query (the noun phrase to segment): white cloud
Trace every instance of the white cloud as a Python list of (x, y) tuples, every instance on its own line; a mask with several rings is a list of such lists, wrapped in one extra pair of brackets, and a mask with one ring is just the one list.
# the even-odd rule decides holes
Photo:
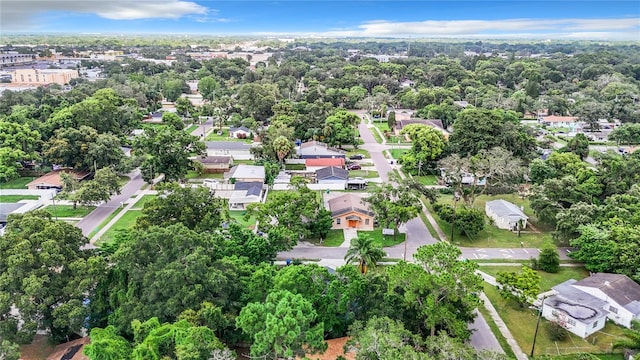
[(592, 19), (569, 19), (515, 19), (493, 20), (431, 20), (416, 22), (398, 22), (379, 20), (366, 22), (354, 28), (328, 31), (322, 34), (328, 36), (390, 37), (427, 37), (488, 38), (548, 38), (546, 37), (569, 39), (620, 40), (640, 40), (640, 18)]
[(28, 30), (33, 27), (37, 27), (36, 16), (50, 12), (65, 12), (95, 14), (106, 19), (119, 20), (129, 20), (158, 18), (163, 19), (175, 19), (190, 15), (206, 15), (212, 12), (208, 8), (191, 1), (177, 0), (2, 0), (0, 12), (0, 22), (2, 29), (15, 31)]

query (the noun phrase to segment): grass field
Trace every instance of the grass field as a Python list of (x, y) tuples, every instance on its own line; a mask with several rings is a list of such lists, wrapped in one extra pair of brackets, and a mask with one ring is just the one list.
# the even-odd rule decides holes
[(423, 175), (419, 176), (413, 176), (414, 179), (420, 183), (424, 185), (438, 185), (438, 177), (435, 175)]
[(365, 234), (369, 236), (373, 239), (375, 243), (379, 244), (383, 247), (388, 247), (396, 245), (401, 243), (405, 241), (405, 237), (406, 235), (402, 233), (398, 233), (394, 240), (394, 236), (388, 236), (382, 234), (382, 228), (378, 227), (371, 231), (358, 231), (358, 234)]
[(356, 177), (369, 178), (375, 178), (379, 177), (379, 173), (377, 171), (365, 170), (350, 170), (349, 173), (349, 177), (352, 178)]
[(191, 125), (183, 130), (186, 130), (184, 131), (190, 134), (200, 126), (196, 124), (192, 125)]
[[(541, 276), (540, 291), (544, 292), (549, 290), (553, 287), (567, 280), (571, 279), (580, 280), (589, 276), (589, 272), (583, 267), (560, 267), (559, 273), (548, 273), (541, 271), (536, 272)], [(479, 270), (495, 277), (500, 272), (519, 272), (522, 266), (485, 266), (481, 265)]]
[(385, 121), (383, 122), (374, 122), (374, 126), (378, 128), (381, 132), (390, 131), (390, 129), (387, 122)]
[(370, 155), (368, 151), (364, 149), (358, 148), (360, 149), (348, 149), (346, 155), (347, 158), (353, 155), (354, 155), (358, 154), (363, 156), (366, 160), (366, 158), (370, 158)]
[(394, 159), (398, 159), (404, 154), (410, 150), (408, 149), (401, 149), (393, 148), (388, 150), (390, 154)]
[(317, 245), (328, 247), (337, 247), (341, 245), (344, 241), (344, 231), (340, 229), (331, 229), (327, 235), (327, 237), (320, 242), (320, 239), (308, 239), (308, 241)]
[(380, 134), (374, 129), (372, 129), (370, 130), (373, 136), (377, 143), (382, 143), (383, 141), (383, 140)]
[(26, 189), (26, 185), (30, 182), (36, 178), (32, 177), (21, 177), (9, 181), (7, 182), (0, 182), (0, 189)]
[(223, 179), (223, 173), (206, 173), (200, 174), (193, 170), (189, 170), (186, 176), (186, 179)]
[(92, 230), (88, 236), (89, 240), (90, 239), (97, 233), (107, 224), (119, 213), (124, 210), (123, 209), (122, 207), (117, 209), (111, 214), (99, 225), (94, 229)]
[(255, 227), (256, 221), (255, 217), (252, 217), (245, 221), (244, 218), (245, 211), (243, 210), (236, 210), (232, 211), (229, 211), (229, 215), (232, 220), (240, 224), (241, 226), (245, 228), (252, 229)]
[[(525, 247), (538, 247), (547, 242), (553, 242), (549, 228), (537, 223), (537, 219), (529, 205), (528, 200), (524, 200), (513, 194), (493, 196), (482, 195), (478, 197), (473, 205), (484, 213), (485, 202), (496, 199), (504, 199), (520, 206), (524, 206), (524, 212), (529, 216), (529, 220), (541, 233), (535, 233), (528, 228), (522, 232), (520, 238), (516, 233), (506, 230), (499, 229), (489, 222), (489, 218), (485, 217), (485, 229), (471, 239), (457, 231), (455, 232), (453, 243), (458, 246), (495, 248), (498, 247), (520, 247), (521, 245)], [(451, 230), (451, 225), (441, 220), (433, 210), (432, 206), (427, 202), (427, 207), (436, 220), (438, 224), (445, 234), (450, 238)], [(439, 202), (453, 204), (453, 195), (443, 195), (439, 198)], [(462, 205), (462, 201), (458, 201), (458, 206)]]
[(132, 209), (143, 209), (146, 203), (151, 200), (156, 198), (158, 196), (156, 195), (145, 195), (133, 205)]
[[(623, 329), (609, 321), (603, 330), (584, 340), (570, 333), (565, 340), (560, 342), (552, 341), (547, 326), (548, 322), (542, 318), (540, 325), (535, 350), (536, 355), (546, 354), (551, 355), (557, 355), (577, 353), (609, 353), (613, 342), (620, 338)], [(522, 308), (513, 301), (506, 301), (499, 294), (495, 287), (485, 283), (484, 292), (490, 300), (520, 346), (528, 354), (532, 346), (538, 312), (528, 308)]]
[(130, 229), (136, 222), (137, 218), (142, 215), (142, 211), (136, 210), (130, 210), (125, 213), (116, 223), (103, 234), (99, 240), (99, 243), (110, 242), (114, 240), (116, 235), (118, 231)]
[(55, 205), (55, 208), (52, 204), (48, 206), (43, 209), (48, 212), (53, 216), (57, 216), (63, 218), (67, 217), (70, 218), (79, 218), (84, 217), (94, 210), (97, 207), (93, 206), (82, 206), (78, 205), (75, 210), (72, 205)]
[(34, 195), (0, 195), (0, 202), (9, 203), (16, 203), (20, 201), (21, 200), (37, 200), (41, 197)]
[(238, 139), (229, 137), (229, 130), (223, 128), (221, 135), (218, 135), (218, 130), (211, 131), (207, 136), (206, 139), (208, 141), (231, 141), (240, 142), (251, 143), (253, 139)]

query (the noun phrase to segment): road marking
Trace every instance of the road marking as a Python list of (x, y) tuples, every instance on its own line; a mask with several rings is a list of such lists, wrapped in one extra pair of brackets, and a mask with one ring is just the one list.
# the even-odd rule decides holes
[(513, 254), (515, 254), (515, 252), (511, 249), (508, 250)]
[(503, 254), (503, 257), (506, 258), (513, 258), (513, 256), (509, 254)]
[(528, 254), (530, 253), (525, 249), (523, 249), (524, 252)]
[(485, 254), (481, 254), (479, 255), (480, 259), (488, 258), (489, 256)]
[(486, 249), (482, 248), (480, 249), (475, 250), (478, 252), (486, 252)]
[(478, 257), (475, 253), (473, 254), (476, 259), (478, 259)]
[(500, 252), (509, 252), (509, 250), (507, 249), (500, 249)]

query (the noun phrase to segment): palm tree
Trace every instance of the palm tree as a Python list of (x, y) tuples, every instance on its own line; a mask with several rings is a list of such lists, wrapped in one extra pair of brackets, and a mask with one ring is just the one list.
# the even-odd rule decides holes
[(362, 274), (366, 274), (368, 265), (375, 267), (378, 261), (382, 259), (386, 254), (380, 245), (374, 243), (372, 238), (367, 235), (363, 234), (352, 240), (349, 248), (345, 256), (345, 260), (349, 264), (357, 261)]
[(618, 348), (622, 348), (632, 350), (640, 350), (640, 321), (634, 319), (631, 329), (627, 329), (623, 330), (623, 334), (626, 339), (620, 339), (613, 343), (613, 347), (614, 349)]
[(275, 151), (279, 161), (282, 163), (284, 159), (294, 148), (294, 146), (292, 142), (284, 136), (279, 136), (274, 140), (272, 145), (274, 150)]

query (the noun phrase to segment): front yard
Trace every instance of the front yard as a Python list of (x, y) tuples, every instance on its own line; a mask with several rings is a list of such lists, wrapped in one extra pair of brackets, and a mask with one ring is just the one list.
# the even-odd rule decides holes
[(98, 241), (98, 243), (112, 242), (114, 240), (117, 233), (122, 230), (127, 230), (131, 228), (136, 222), (137, 218), (142, 215), (142, 211), (138, 210), (129, 210), (112, 226), (104, 233)]
[(26, 189), (26, 184), (27, 184), (35, 179), (34, 177), (21, 177), (14, 179), (7, 182), (0, 182), (0, 189)]
[[(541, 276), (540, 292), (545, 292), (552, 289), (550, 288), (570, 279), (580, 280), (589, 276), (589, 272), (583, 267), (566, 267), (562, 266), (557, 273), (548, 273), (541, 271), (536, 272)], [(496, 276), (498, 272), (519, 272), (521, 269), (521, 265), (507, 266), (485, 266), (481, 262), (479, 270), (493, 276)]]
[(16, 203), (20, 201), (21, 200), (37, 200), (41, 197), (34, 195), (0, 195), (0, 202), (9, 203)]
[(377, 227), (372, 231), (358, 231), (358, 235), (365, 234), (372, 238), (375, 243), (380, 245), (383, 247), (388, 247), (400, 244), (405, 241), (406, 234), (402, 233), (398, 233), (395, 237), (391, 235), (382, 235), (382, 227)]
[(328, 233), (326, 238), (321, 241), (318, 239), (308, 239), (308, 241), (316, 245), (328, 247), (337, 247), (341, 245), (344, 241), (344, 231), (341, 229), (330, 229)]
[[(229, 129), (225, 128), (224, 127), (221, 131), (217, 129), (215, 129), (209, 133), (206, 137), (207, 142), (208, 141), (232, 141), (239, 142), (252, 143), (252, 138), (242, 139), (240, 139), (229, 137)], [(217, 134), (220, 132), (220, 135)]]
[[(485, 229), (472, 238), (470, 238), (456, 230), (454, 234), (453, 244), (465, 247), (479, 247), (496, 248), (503, 247), (507, 248), (516, 247), (527, 247), (536, 248), (547, 242), (553, 242), (550, 231), (553, 230), (548, 227), (538, 223), (535, 215), (529, 205), (529, 201), (514, 194), (492, 196), (484, 195), (477, 197), (473, 205), (484, 213), (485, 203), (490, 200), (503, 199), (511, 202), (519, 206), (524, 206), (524, 212), (529, 217), (529, 221), (537, 229), (538, 233), (528, 226), (526, 230), (522, 231), (519, 237), (517, 233), (500, 229), (491, 223), (489, 218), (485, 216)], [(433, 216), (444, 233), (449, 237), (451, 236), (451, 224), (439, 219), (432, 206), (427, 200), (426, 205)], [(453, 205), (453, 195), (440, 195), (439, 202)], [(457, 206), (462, 206), (463, 202), (459, 201)]]
[(367, 178), (375, 178), (379, 177), (379, 173), (377, 171), (367, 170), (350, 170), (349, 173), (349, 177), (352, 178), (358, 177)]
[(43, 209), (52, 215), (62, 218), (80, 218), (84, 217), (93, 211), (97, 207), (93, 206), (82, 206), (78, 205), (74, 210), (73, 205), (49, 205)]
[[(540, 355), (544, 354), (555, 355), (578, 353), (607, 353), (611, 352), (612, 343), (621, 337), (622, 328), (609, 321), (603, 330), (585, 339), (580, 338), (570, 333), (564, 341), (553, 341), (547, 326), (548, 322), (543, 318), (540, 323), (535, 349), (535, 354)], [(502, 298), (494, 286), (485, 283), (483, 290), (511, 332), (517, 342), (524, 352), (528, 354), (532, 347), (538, 312), (527, 307), (521, 307), (513, 301), (507, 301)]]

